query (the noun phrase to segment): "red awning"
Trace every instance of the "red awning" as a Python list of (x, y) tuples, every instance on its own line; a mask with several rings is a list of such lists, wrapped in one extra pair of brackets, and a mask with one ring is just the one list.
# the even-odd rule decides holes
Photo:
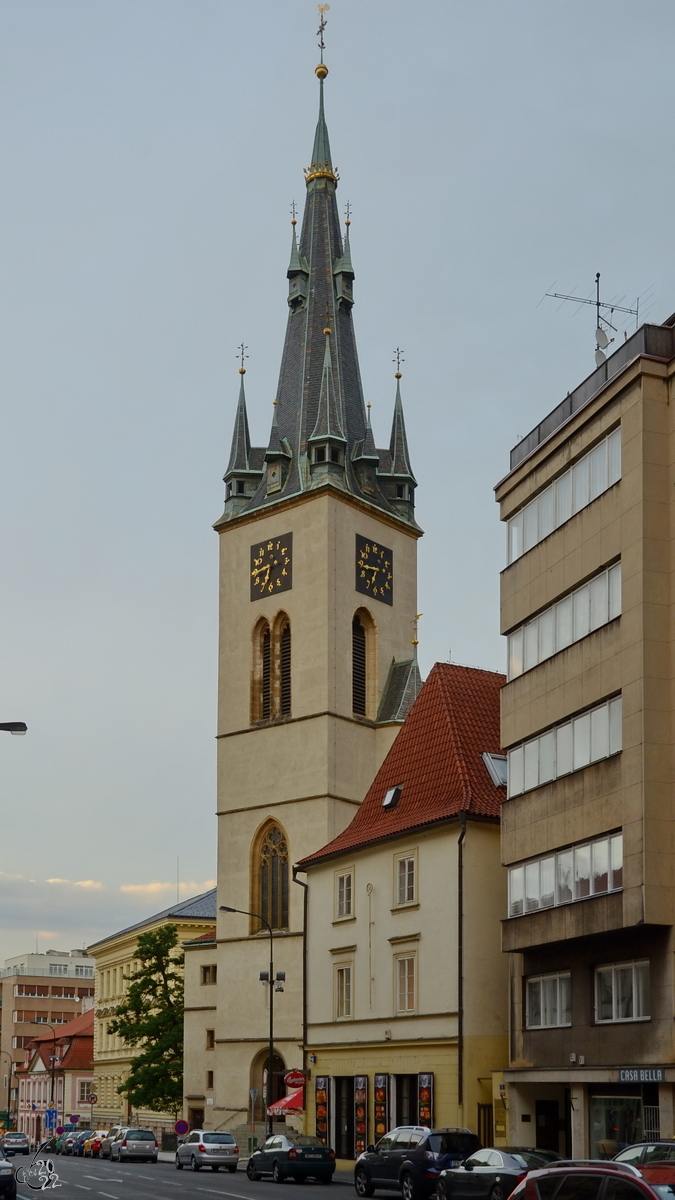
[(286, 1096), (268, 1108), (268, 1113), (281, 1116), (289, 1112), (303, 1112), (303, 1088), (299, 1088), (289, 1092)]

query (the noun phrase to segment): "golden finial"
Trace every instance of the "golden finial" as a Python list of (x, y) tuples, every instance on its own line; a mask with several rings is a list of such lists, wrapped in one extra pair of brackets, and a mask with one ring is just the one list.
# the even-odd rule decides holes
[(398, 346), (394, 352), (394, 356), (392, 361), (396, 363), (397, 367), (397, 371), (395, 373), (395, 378), (399, 379), (403, 376), (400, 370), (401, 363), (405, 361), (403, 357), (403, 352)]
[(244, 366), (244, 362), (249, 356), (244, 352), (249, 348), (242, 342), (238, 349), (237, 356), (235, 356), (241, 360), (241, 365), (238, 372), (243, 375), (247, 372)]
[(325, 327), (323, 331), (325, 336), (330, 336), (332, 331), (331, 331), (330, 327)]
[(418, 632), (418, 623), (423, 614), (419, 613), (420, 614), (416, 614), (413, 620), (414, 630), (414, 636), (412, 640), (412, 645), (416, 647), (420, 643), (417, 636)]

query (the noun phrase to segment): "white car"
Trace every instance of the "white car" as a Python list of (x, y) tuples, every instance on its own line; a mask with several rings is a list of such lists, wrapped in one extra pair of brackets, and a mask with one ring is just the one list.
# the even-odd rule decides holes
[(181, 1170), (186, 1166), (197, 1172), (203, 1167), (209, 1167), (216, 1173), (222, 1165), (233, 1173), (237, 1170), (239, 1158), (239, 1148), (232, 1134), (225, 1132), (203, 1131), (192, 1131), (183, 1143), (178, 1145), (175, 1160), (176, 1169)]

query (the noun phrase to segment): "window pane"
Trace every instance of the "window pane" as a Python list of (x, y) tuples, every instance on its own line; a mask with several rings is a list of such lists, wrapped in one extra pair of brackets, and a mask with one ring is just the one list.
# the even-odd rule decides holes
[(621, 614), (622, 609), (621, 598), (621, 563), (616, 563), (609, 571), (609, 611), (608, 616), (610, 620)]
[(551, 730), (539, 738), (539, 780), (540, 784), (547, 782), (555, 778), (555, 731)]
[(633, 970), (632, 966), (614, 967), (615, 1013), (616, 1019), (630, 1019), (634, 1016), (633, 995)]
[(509, 916), (520, 915), (523, 911), (524, 866), (518, 866), (509, 869)]
[(508, 751), (508, 793), (509, 797), (522, 793), (524, 786), (524, 750), (522, 745)]
[(590, 628), (593, 630), (608, 622), (608, 574), (605, 572), (590, 581)]
[(606, 490), (608, 483), (607, 452), (607, 442), (605, 439), (593, 450), (589, 456), (590, 462), (590, 499), (593, 500)]
[(557, 527), (569, 520), (572, 514), (571, 491), (571, 472), (569, 470), (556, 481), (555, 488), (556, 511), (555, 518)]
[(538, 542), (538, 501), (536, 500), (525, 507), (523, 511), (524, 527), (524, 531), (523, 544), (525, 553)]
[(568, 902), (573, 899), (573, 892), (572, 888), (573, 878), (573, 850), (568, 850), (559, 853), (556, 857), (557, 881), (557, 902), (560, 904)]
[(621, 431), (619, 427), (608, 437), (609, 461), (609, 482), (610, 486), (621, 478)]
[(559, 1003), (560, 1011), (560, 1025), (571, 1024), (571, 976), (568, 974), (563, 974), (559, 977), (560, 991), (560, 999)]
[(560, 650), (572, 643), (572, 597), (568, 596), (556, 605), (556, 642), (557, 650)]
[(509, 563), (513, 562), (522, 555), (522, 511), (508, 521), (508, 555)]
[(609, 710), (607, 705), (602, 705), (590, 713), (591, 729), (591, 761), (597, 761), (609, 755)]
[(543, 1025), (549, 1027), (558, 1025), (558, 980), (555, 976), (542, 979), (542, 993)]
[(540, 496), (538, 500), (539, 506), (539, 540), (541, 540), (550, 534), (554, 528), (553, 499), (553, 487), (551, 486), (544, 491)]
[(539, 628), (539, 662), (553, 655), (556, 649), (555, 640), (555, 609), (552, 607), (539, 616), (538, 620)]
[(623, 864), (622, 860), (623, 842), (622, 834), (618, 834), (610, 839), (610, 856), (611, 860), (612, 888), (622, 888), (622, 868)]
[(596, 1017), (598, 1021), (613, 1020), (613, 1007), (612, 1000), (613, 990), (612, 985), (613, 973), (611, 968), (598, 970), (596, 973)]
[(541, 1026), (541, 983), (539, 979), (536, 979), (527, 981), (526, 1006), (526, 1023), (529, 1028)]
[(548, 907), (554, 904), (555, 896), (555, 856), (550, 856), (540, 861), (540, 901), (541, 907)]
[(621, 697), (617, 697), (609, 702), (609, 753), (614, 754), (622, 749), (622, 706)]
[(524, 670), (528, 670), (537, 665), (538, 659), (538, 622), (536, 619), (524, 627)]
[(590, 613), (589, 590), (588, 586), (584, 586), (573, 594), (573, 639), (576, 641), (586, 636), (590, 630)]
[(636, 1017), (646, 1017), (650, 1015), (650, 993), (649, 962), (644, 962), (635, 964), (635, 1001), (634, 1005)]
[(538, 786), (538, 738), (524, 744), (524, 790), (528, 790)]
[(508, 669), (509, 679), (515, 678), (522, 674), (523, 668), (523, 630), (519, 629), (508, 637)]
[(576, 770), (588, 764), (590, 760), (590, 714), (586, 713), (574, 719), (573, 723), (573, 739), (574, 769)]
[(572, 726), (571, 722), (559, 726), (556, 730), (556, 778), (573, 771), (573, 747)]
[(532, 911), (539, 908), (539, 861), (527, 863), (525, 867), (525, 911)]
[(591, 846), (592, 862), (592, 887), (593, 893), (601, 893), (607, 891), (609, 878), (608, 870), (609, 844), (607, 840), (596, 842)]
[(588, 455), (572, 468), (573, 513), (577, 512), (589, 503), (589, 468)]
[(590, 845), (575, 847), (574, 856), (575, 880), (575, 898), (579, 899), (590, 895)]

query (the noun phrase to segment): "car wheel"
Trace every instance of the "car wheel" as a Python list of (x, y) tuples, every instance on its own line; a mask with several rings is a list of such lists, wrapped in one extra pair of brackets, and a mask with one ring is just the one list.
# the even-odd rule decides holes
[(201, 1168), (201, 1164), (198, 1163), (196, 1159), (193, 1154), (191, 1161), (191, 1168), (193, 1172), (198, 1172)]
[(505, 1200), (505, 1194), (504, 1190), (500, 1184), (496, 1184), (490, 1193), (490, 1200)]
[(370, 1182), (366, 1173), (363, 1169), (356, 1170), (354, 1184), (357, 1195), (362, 1198), (374, 1196), (374, 1187)]
[(183, 1168), (183, 1164), (180, 1160), (178, 1154), (176, 1154), (175, 1159), (175, 1166), (177, 1170), (182, 1170)]
[(235, 1173), (237, 1170), (237, 1166), (236, 1164), (234, 1165), (229, 1165), (227, 1169), (231, 1173)]
[(276, 1161), (273, 1166), (272, 1176), (275, 1183), (280, 1184), (284, 1182), (285, 1178), (284, 1174), (280, 1168), (278, 1163)]
[(260, 1181), (261, 1176), (255, 1169), (254, 1165), (250, 1159), (246, 1167), (246, 1172), (247, 1176), (250, 1181)]
[(401, 1179), (401, 1189), (403, 1200), (417, 1200), (418, 1192), (413, 1176), (409, 1172), (405, 1172)]
[(439, 1178), (437, 1182), (436, 1189), (436, 1200), (447, 1200), (447, 1191), (445, 1183), (443, 1179)]

